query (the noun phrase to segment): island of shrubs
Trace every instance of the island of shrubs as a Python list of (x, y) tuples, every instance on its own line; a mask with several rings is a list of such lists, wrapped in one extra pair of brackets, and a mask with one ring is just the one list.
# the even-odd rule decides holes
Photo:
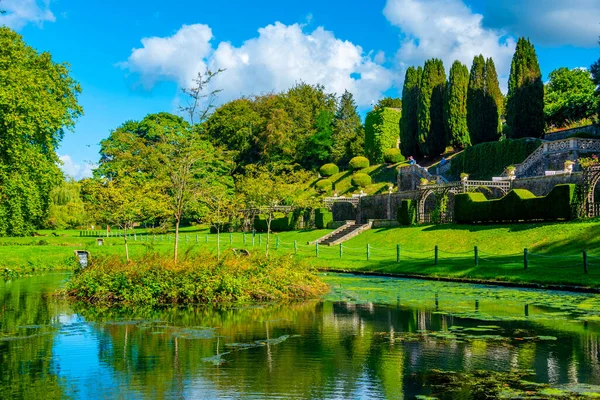
[(128, 263), (117, 257), (110, 257), (95, 259), (93, 264), (75, 274), (69, 281), (64, 290), (64, 294), (71, 299), (89, 304), (106, 305), (151, 305), (240, 303), (300, 300), (316, 298), (326, 293), (329, 289), (317, 276), (316, 271), (293, 256), (272, 257), (268, 258), (261, 255), (237, 255), (231, 252), (219, 259), (206, 251), (187, 255), (176, 263), (158, 254), (150, 254)]

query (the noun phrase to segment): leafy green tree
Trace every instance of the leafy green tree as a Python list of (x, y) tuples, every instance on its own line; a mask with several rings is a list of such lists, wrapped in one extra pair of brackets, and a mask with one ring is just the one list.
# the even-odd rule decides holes
[(544, 132), (544, 88), (540, 68), (533, 44), (528, 39), (520, 38), (512, 61), (508, 89), (508, 94), (506, 114), (506, 120), (510, 129), (509, 133), (512, 138), (531, 137), (540, 138)]
[(467, 123), (471, 144), (473, 145), (485, 142), (485, 136), (483, 118), (484, 120), (484, 109), (483, 105), (485, 100), (485, 61), (482, 55), (474, 57), (470, 73), (467, 98)]
[(380, 99), (374, 107), (374, 109), (390, 108), (401, 109), (402, 109), (402, 99), (398, 98), (386, 97), (381, 99)]
[(360, 117), (357, 112), (357, 107), (352, 94), (346, 90), (340, 99), (335, 115), (333, 123), (333, 132), (332, 136), (333, 146), (331, 152), (331, 159), (335, 164), (345, 166), (352, 157), (363, 154), (364, 138), (362, 125)]
[(51, 229), (75, 229), (86, 224), (88, 221), (84, 203), (81, 197), (81, 184), (71, 178), (68, 178), (60, 184), (62, 185), (56, 187), (51, 191), (50, 196), (51, 201), (48, 216), (44, 226)]
[(485, 94), (483, 124), (483, 130), (482, 130), (484, 141), (498, 141), (502, 132), (501, 116), (503, 112), (503, 103), (504, 99), (499, 86), (498, 78), (494, 63), (492, 58), (487, 58), (485, 66)]
[(365, 122), (365, 152), (367, 156), (372, 163), (382, 163), (384, 160), (384, 154), (386, 150), (393, 148), (397, 148), (400, 137), (400, 128), (401, 111), (396, 108), (376, 108), (368, 113)]
[(471, 144), (467, 123), (467, 96), (469, 80), (469, 71), (466, 66), (455, 60), (450, 70), (447, 88), (445, 106), (444, 110), (445, 114), (446, 129), (449, 144), (455, 147), (464, 148)]
[[(590, 70), (594, 84), (596, 85), (596, 90), (595, 94), (600, 97), (600, 58), (590, 66)], [(600, 100), (598, 103), (598, 115), (600, 115)], [(598, 43), (600, 44), (600, 39)]]
[(50, 192), (63, 181), (56, 149), (62, 140), (65, 129), (72, 129), (77, 119), (83, 112), (78, 100), (81, 89), (78, 83), (70, 77), (70, 70), (67, 64), (54, 62), (49, 53), (39, 53), (23, 41), (22, 37), (7, 27), (0, 27), (0, 235), (22, 236), (30, 234), (42, 225), (48, 214), (50, 203)]
[(322, 110), (317, 117), (316, 124), (316, 132), (309, 139), (309, 145), (305, 157), (310, 164), (314, 166), (321, 165), (331, 159), (331, 154), (333, 145), (332, 134), (333, 115), (328, 110)]
[(549, 82), (545, 85), (544, 110), (547, 125), (552, 126), (561, 127), (565, 126), (570, 122), (577, 121), (586, 118), (590, 118), (598, 112), (598, 97), (595, 96), (596, 86), (589, 71), (581, 69), (576, 69), (560, 68), (551, 72), (549, 76)]
[(406, 71), (402, 95), (402, 117), (400, 120), (400, 148), (403, 155), (407, 158), (411, 156), (418, 158), (420, 155), (418, 140), (418, 126), (417, 111), (419, 96), (422, 71), (421, 67), (416, 68), (411, 66)]
[(440, 155), (444, 150), (446, 146), (446, 139), (444, 123), (444, 96), (446, 89), (446, 76), (442, 60), (438, 59), (430, 59), (425, 62), (421, 81), (419, 101), (417, 110), (418, 120), (418, 134), (419, 146), (424, 156), (431, 157), (435, 157)]

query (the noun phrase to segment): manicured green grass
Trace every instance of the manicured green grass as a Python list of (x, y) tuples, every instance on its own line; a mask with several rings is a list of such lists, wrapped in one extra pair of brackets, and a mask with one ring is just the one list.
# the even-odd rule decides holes
[[(306, 244), (326, 234), (328, 230), (284, 232), (271, 235), (271, 252), (296, 254), (323, 269), (421, 275), (440, 277), (478, 279), (520, 283), (558, 284), (600, 287), (600, 225), (597, 221), (560, 223), (493, 225), (435, 225), (370, 230), (343, 244), (341, 259), (339, 246), (319, 246), (318, 259), (316, 246)], [(79, 232), (67, 231), (58, 233), (65, 236), (50, 236), (31, 238), (0, 238), (1, 267), (14, 268), (60, 264), (73, 259), (74, 249), (89, 250), (93, 256), (114, 254), (124, 257), (123, 239), (118, 237), (104, 238), (105, 246), (97, 246), (95, 238), (78, 236)], [(129, 239), (131, 258), (139, 257), (149, 252), (172, 253), (173, 239), (172, 235), (152, 236), (137, 235), (137, 240)], [(217, 237), (206, 230), (190, 228), (182, 233), (180, 250), (181, 254), (198, 249), (207, 249), (216, 254)], [(226, 252), (228, 248), (248, 248), (252, 253), (263, 252), (266, 245), (266, 234), (254, 236), (254, 247), (251, 234), (233, 233), (220, 235), (221, 250)], [(582, 250), (588, 251), (589, 272), (584, 274)], [(524, 248), (529, 250), (529, 267), (524, 271)], [(434, 266), (434, 248), (439, 247), (438, 264)], [(479, 265), (475, 265), (474, 246), (479, 249)], [(400, 245), (400, 263), (396, 262), (396, 245)], [(44, 239), (46, 244), (34, 245)], [(367, 244), (370, 253), (367, 261)]]
[[(363, 189), (364, 193), (368, 194), (387, 193), (389, 185), (396, 185), (397, 167), (408, 165), (406, 162), (395, 164), (377, 164), (358, 171), (370, 175), (372, 179), (372, 184)], [(360, 192), (360, 189), (353, 187), (351, 181), (353, 173), (352, 171), (344, 171), (327, 178), (334, 183), (334, 191), (338, 193), (338, 195), (347, 195)]]

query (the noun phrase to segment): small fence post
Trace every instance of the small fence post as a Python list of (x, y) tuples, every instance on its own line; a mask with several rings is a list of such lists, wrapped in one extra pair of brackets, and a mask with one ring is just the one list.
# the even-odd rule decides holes
[(259, 234), (259, 245), (262, 245), (262, 234)]
[(341, 242), (339, 245), (339, 254), (341, 260), (343, 257), (343, 246)]
[(229, 244), (231, 245), (233, 241), (233, 237), (231, 232), (229, 235)]
[(438, 265), (438, 257), (439, 249), (437, 244), (434, 249), (434, 265)]
[(587, 274), (588, 272), (588, 262), (587, 251), (585, 250), (583, 250), (583, 255), (584, 273)]
[(244, 247), (247, 243), (247, 241), (246, 234), (247, 233), (243, 232), (243, 241)]
[(319, 255), (319, 243), (317, 242), (315, 244), (316, 246), (315, 248), (316, 254), (317, 259)]
[(196, 234), (196, 243), (198, 243), (199, 239), (198, 234)]
[(253, 233), (252, 238), (252, 247), (256, 246), (255, 245), (255, 236)]
[(524, 250), (524, 270), (527, 270), (528, 266), (528, 250), (526, 247)]
[(370, 259), (370, 244), (367, 243), (367, 261), (371, 260)]
[(209, 236), (207, 235), (205, 235), (205, 243), (208, 244), (209, 242)]
[(298, 241), (294, 240), (294, 251), (296, 255), (298, 252), (297, 242)]
[(401, 251), (400, 245), (398, 244), (397, 243), (396, 250), (396, 262), (399, 263), (400, 263)]
[(279, 238), (277, 235), (276, 240), (276, 250), (280, 249), (279, 248)]
[(474, 246), (474, 256), (475, 266), (478, 266), (479, 264), (478, 246)]
[(184, 241), (188, 242), (189, 240), (189, 235), (185, 235), (186, 240)]

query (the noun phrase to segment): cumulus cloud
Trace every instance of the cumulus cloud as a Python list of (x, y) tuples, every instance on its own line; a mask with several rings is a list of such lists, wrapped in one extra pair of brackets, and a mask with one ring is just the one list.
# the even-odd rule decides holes
[(301, 24), (286, 25), (278, 22), (259, 29), (257, 37), (248, 40), (237, 47), (228, 42), (221, 42), (213, 46), (212, 42), (213, 36), (209, 26), (200, 24), (183, 26), (172, 36), (161, 38), (156, 37), (142, 39), (142, 48), (134, 49), (129, 58), (122, 66), (139, 75), (141, 83), (147, 88), (151, 88), (158, 79), (177, 81), (181, 87), (189, 85), (198, 72), (204, 71), (207, 67), (212, 70), (227, 69), (224, 73), (217, 75), (213, 82), (215, 88), (223, 89), (219, 99), (226, 101), (240, 96), (285, 90), (300, 81), (324, 85), (328, 91), (339, 93), (347, 90), (355, 94), (358, 105), (369, 105), (372, 99), (378, 99), (392, 84), (392, 73), (378, 63), (358, 45), (336, 38), (332, 32), (319, 27), (311, 32), (305, 33)]
[(508, 29), (517, 35), (529, 37), (534, 43), (549, 46), (559, 46), (568, 45), (586, 47), (596, 47), (600, 33), (600, 0), (579, 0), (575, 1), (553, 0), (544, 0), (543, 4), (538, 0), (513, 0), (505, 1), (490, 2), (486, 7), (484, 25), (493, 28), (499, 28)]
[(484, 27), (482, 23), (483, 16), (474, 12), (460, 0), (388, 0), (383, 13), (389, 21), (402, 30), (400, 47), (396, 55), (399, 66), (403, 68), (413, 65), (422, 65), (425, 60), (434, 57), (443, 59), (447, 72), (454, 60), (458, 60), (470, 67), (474, 56), (479, 54), (493, 58), (501, 81), (506, 86), (505, 80), (509, 73), (511, 60), (516, 44), (514, 38), (507, 36), (502, 32)]
[(60, 166), (60, 167), (65, 175), (69, 176), (77, 180), (90, 177), (92, 176), (92, 170), (95, 166), (85, 163), (81, 164), (75, 163), (69, 155), (58, 156), (62, 164)]
[(0, 26), (5, 25), (17, 31), (29, 23), (34, 23), (41, 26), (44, 22), (54, 22), (56, 19), (50, 8), (50, 0), (5, 0), (0, 3), (0, 9), (6, 10), (6, 14), (0, 15)]

